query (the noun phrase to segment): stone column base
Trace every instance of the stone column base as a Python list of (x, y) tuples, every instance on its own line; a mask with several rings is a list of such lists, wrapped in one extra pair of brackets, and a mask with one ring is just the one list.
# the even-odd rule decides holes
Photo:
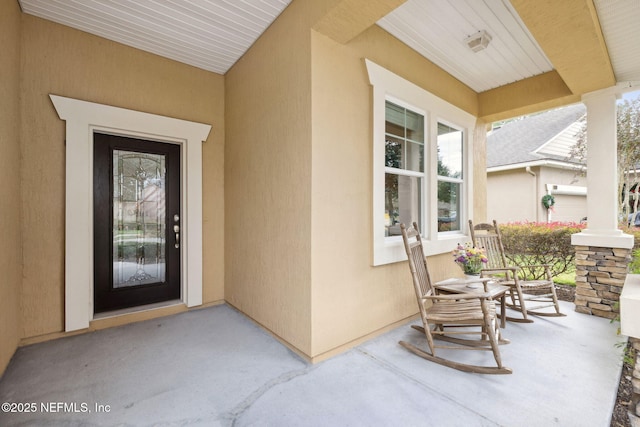
[(596, 316), (612, 319), (619, 315), (619, 301), (631, 258), (631, 249), (621, 248), (611, 248), (588, 246), (575, 246), (576, 252), (576, 284), (575, 311)]

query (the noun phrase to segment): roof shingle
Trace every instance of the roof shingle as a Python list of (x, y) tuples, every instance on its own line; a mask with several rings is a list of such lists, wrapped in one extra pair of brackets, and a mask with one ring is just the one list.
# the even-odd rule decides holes
[(566, 159), (548, 154), (536, 153), (538, 149), (564, 131), (586, 113), (586, 107), (581, 103), (544, 112), (507, 123), (499, 129), (487, 135), (487, 168), (548, 159), (566, 161)]

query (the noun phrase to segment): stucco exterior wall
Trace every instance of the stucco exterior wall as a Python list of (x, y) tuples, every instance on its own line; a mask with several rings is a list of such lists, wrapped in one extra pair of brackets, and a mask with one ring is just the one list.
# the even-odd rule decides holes
[[(587, 203), (585, 195), (572, 195), (554, 194), (555, 202), (554, 209), (551, 213), (550, 217), (551, 221), (574, 222), (579, 222), (582, 218), (587, 216)], [(538, 196), (538, 208), (543, 219), (546, 220), (547, 210), (542, 206), (541, 199), (547, 190), (546, 184), (568, 186), (578, 186), (587, 187), (586, 176), (577, 176), (574, 170), (541, 167), (540, 172), (541, 192)]]
[[(315, 359), (418, 312), (405, 263), (399, 263), (376, 268), (371, 267), (372, 146), (371, 91), (363, 58), (369, 58), (470, 112), (477, 113), (477, 94), (375, 25), (344, 45), (308, 28), (329, 9), (332, 2), (292, 2), (278, 19), (225, 76), (226, 98), (225, 204), (227, 222), (225, 299), (270, 330), (306, 357)], [(447, 262), (434, 262), (432, 269), (435, 278), (458, 274), (447, 253)]]
[[(364, 60), (368, 58), (413, 82), (469, 111), (477, 111), (477, 95), (374, 25), (344, 46), (318, 33), (312, 33), (312, 174), (311, 193), (312, 217), (311, 226), (312, 292), (312, 356), (320, 359), (340, 348), (414, 314), (418, 311), (407, 265), (403, 262), (372, 267), (373, 238), (372, 233), (372, 154), (373, 148), (372, 95)], [(461, 274), (447, 253), (428, 259), (434, 281)], [(481, 210), (484, 202), (477, 201)]]
[(213, 126), (209, 139), (203, 146), (203, 177), (204, 303), (223, 299), (224, 255), (223, 247), (224, 225), (223, 175), (224, 129), (224, 77), (214, 74), (22, 13), (21, 90), (22, 97), (20, 131), (22, 162), (23, 257), (24, 269), (22, 300), (22, 337), (26, 338), (62, 331), (64, 311), (64, 243), (65, 123), (59, 119), (48, 96), (52, 94), (209, 124)]
[[(546, 184), (586, 187), (586, 178), (577, 176), (573, 170), (544, 167), (531, 167), (532, 174), (527, 172), (524, 168), (490, 173), (487, 178), (487, 211), (489, 220), (495, 219), (500, 223), (523, 221), (547, 221), (547, 210), (542, 206), (541, 199), (547, 192)], [(554, 195), (556, 204), (550, 218), (553, 221), (579, 222), (582, 217), (586, 216), (586, 196)]]
[[(536, 181), (536, 177), (528, 173), (523, 169), (518, 169), (514, 171), (499, 172), (488, 174), (487, 181), (487, 220), (491, 221), (495, 219), (498, 223), (502, 223), (520, 221), (536, 221), (540, 220), (537, 207), (534, 203), (534, 196), (538, 191)], [(532, 173), (537, 173), (538, 168), (532, 168)]]
[[(472, 220), (475, 222), (486, 222), (490, 219), (487, 215), (488, 205), (488, 191), (486, 167), (487, 157), (486, 153), (487, 135), (487, 123), (479, 118), (476, 123), (473, 148), (473, 181), (474, 185), (473, 192), (473, 216)], [(468, 225), (463, 230), (468, 233)]]
[(311, 122), (309, 9), (304, 2), (293, 2), (225, 76), (226, 100), (225, 192), (226, 220), (226, 262), (225, 295), (226, 300), (288, 343), (294, 349), (307, 356), (311, 351), (311, 332), (310, 328), (311, 306)]
[(4, 371), (19, 342), (21, 329), (20, 304), (19, 300), (22, 275), (21, 202), (19, 124), (20, 120), (19, 86), (20, 80), (20, 26), (21, 14), (17, 2), (0, 1), (0, 40), (2, 40), (2, 54), (0, 58), (0, 196), (1, 203), (0, 232), (3, 242), (0, 246), (0, 332), (0, 377)]

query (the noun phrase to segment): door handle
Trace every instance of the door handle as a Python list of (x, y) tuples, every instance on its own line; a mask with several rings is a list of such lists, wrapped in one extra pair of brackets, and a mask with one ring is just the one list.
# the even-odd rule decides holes
[(178, 225), (174, 225), (173, 228), (175, 235), (175, 248), (179, 248), (179, 236), (180, 226)]

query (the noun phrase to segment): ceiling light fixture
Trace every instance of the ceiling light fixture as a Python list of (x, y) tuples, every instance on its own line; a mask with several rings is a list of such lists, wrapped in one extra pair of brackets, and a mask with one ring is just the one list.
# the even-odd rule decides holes
[(481, 30), (465, 39), (465, 42), (468, 46), (473, 52), (478, 52), (485, 49), (488, 45), (492, 38), (485, 30)]

